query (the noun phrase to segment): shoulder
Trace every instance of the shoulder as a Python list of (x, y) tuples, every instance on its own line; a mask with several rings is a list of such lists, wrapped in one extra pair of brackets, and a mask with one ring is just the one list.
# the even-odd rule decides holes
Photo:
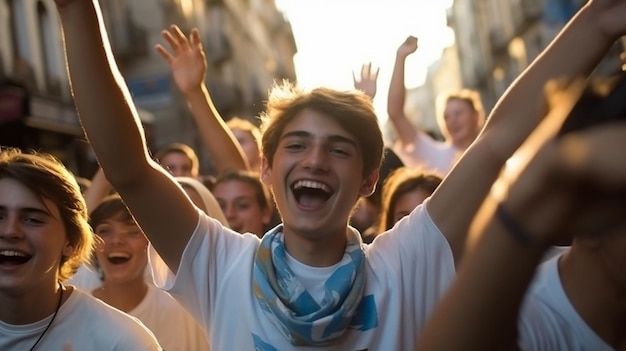
[(133, 347), (144, 349), (157, 349), (155, 348), (146, 348), (151, 345), (158, 346), (158, 342), (152, 332), (147, 329), (138, 319), (110, 306), (94, 297), (78, 289), (74, 289), (71, 296), (70, 310), (72, 314), (80, 318), (74, 318), (77, 324), (88, 324), (92, 339), (99, 344), (103, 344), (128, 345), (129, 351)]

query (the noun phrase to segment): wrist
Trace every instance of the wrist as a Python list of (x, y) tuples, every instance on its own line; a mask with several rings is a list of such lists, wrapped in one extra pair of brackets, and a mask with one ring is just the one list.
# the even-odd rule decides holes
[(205, 84), (201, 83), (200, 85), (192, 87), (184, 91), (184, 95), (189, 99), (200, 97), (202, 97), (206, 94), (208, 94), (208, 90)]
[(550, 143), (543, 147), (535, 156), (532, 162), (519, 174), (515, 177), (501, 179), (494, 188), (499, 190), (496, 199), (497, 205), (494, 216), (501, 226), (521, 244), (525, 246), (540, 247), (546, 247), (551, 245), (562, 237), (562, 231), (567, 221), (571, 203), (570, 195), (571, 191), (565, 188), (567, 181), (558, 176), (558, 151), (556, 145)]

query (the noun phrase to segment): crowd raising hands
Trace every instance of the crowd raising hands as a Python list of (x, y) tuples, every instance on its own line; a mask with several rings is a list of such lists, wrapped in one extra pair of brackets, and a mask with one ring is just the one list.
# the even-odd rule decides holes
[[(109, 241), (98, 221), (95, 238), (88, 225), (88, 207), (73, 176), (60, 162), (45, 154), (6, 149), (0, 151), (0, 350), (161, 350), (165, 343), (141, 321), (105, 304), (107, 290), (87, 293), (67, 282), (88, 260), (97, 245), (109, 245), (97, 255), (106, 273), (102, 287), (111, 286), (126, 262), (149, 260), (149, 275), (134, 274), (139, 288), (160, 289), (186, 310), (213, 350), (474, 350), (496, 349), (545, 350), (625, 350), (626, 250), (626, 164), (625, 75), (585, 82), (612, 45), (626, 33), (626, 0), (589, 0), (565, 28), (505, 92), (486, 118), (470, 93), (451, 93), (439, 121), (445, 141), (438, 143), (415, 128), (404, 114), (404, 61), (417, 50), (417, 39), (410, 37), (398, 48), (388, 98), (389, 116), (400, 139), (394, 148), (407, 167), (424, 167), (443, 176), (419, 203), (365, 245), (360, 233), (348, 224), (358, 199), (375, 193), (385, 146), (373, 106), (378, 70), (364, 64), (354, 91), (345, 92), (322, 87), (307, 92), (290, 83), (277, 84), (270, 93), (262, 119), (258, 165), (254, 165), (213, 105), (204, 81), (208, 68), (197, 29), (186, 36), (174, 25), (161, 33), (169, 48), (157, 44), (156, 51), (169, 63), (176, 85), (187, 99), (204, 144), (221, 174), (238, 174), (217, 179), (216, 187), (234, 179), (254, 179), (260, 217), (254, 233), (239, 233), (239, 219), (221, 212), (232, 205), (223, 193), (203, 212), (172, 174), (151, 157), (137, 112), (111, 53), (97, 0), (56, 0), (64, 35), (64, 44), (73, 96), (85, 134), (115, 195), (111, 197), (137, 230), (138, 251), (126, 250), (128, 235)], [(270, 229), (267, 189), (282, 221)], [(566, 247), (555, 254), (551, 249), (558, 245)]]

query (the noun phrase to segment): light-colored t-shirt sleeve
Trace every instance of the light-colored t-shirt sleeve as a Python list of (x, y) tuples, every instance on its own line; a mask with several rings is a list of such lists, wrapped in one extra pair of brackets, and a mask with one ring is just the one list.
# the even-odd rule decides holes
[(178, 271), (175, 273), (169, 270), (167, 266), (159, 262), (159, 257), (153, 248), (150, 253), (150, 263), (156, 286), (167, 291), (192, 314), (204, 329), (208, 328), (220, 288), (224, 286), (223, 281), (228, 275), (233, 265), (249, 265), (251, 270), (254, 251), (259, 242), (258, 236), (250, 234), (241, 234), (223, 226), (216, 220), (201, 212), (198, 224), (183, 253)]
[[(374, 272), (379, 271), (389, 274), (396, 274), (400, 284), (401, 294), (407, 302), (407, 307), (411, 306), (415, 311), (417, 322), (416, 330), (421, 329), (431, 311), (449, 286), (455, 275), (455, 268), (452, 252), (446, 239), (434, 223), (427, 211), (428, 198), (424, 203), (416, 208), (412, 213), (401, 220), (390, 230), (378, 236), (368, 249), (368, 259)], [(389, 279), (383, 277), (379, 279)]]

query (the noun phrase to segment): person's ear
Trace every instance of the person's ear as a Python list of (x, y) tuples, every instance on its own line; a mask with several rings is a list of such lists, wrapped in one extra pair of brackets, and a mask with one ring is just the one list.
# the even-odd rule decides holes
[(261, 162), (260, 178), (263, 183), (268, 186), (272, 185), (271, 184), (270, 176), (271, 174), (271, 166), (268, 161), (266, 157), (262, 157)]
[(72, 257), (75, 253), (75, 247), (71, 244), (69, 240), (67, 240), (64, 247), (63, 246), (62, 255), (64, 257), (68, 257), (66, 258)]
[(379, 170), (377, 169), (369, 173), (363, 180), (359, 194), (362, 196), (366, 197), (372, 195), (376, 188), (376, 186), (379, 176)]

